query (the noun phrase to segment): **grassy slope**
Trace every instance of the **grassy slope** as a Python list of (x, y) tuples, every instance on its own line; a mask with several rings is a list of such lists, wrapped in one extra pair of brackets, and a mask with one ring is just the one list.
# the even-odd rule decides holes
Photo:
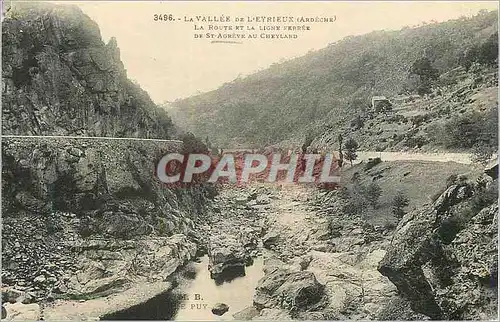
[(393, 96), (402, 90), (408, 82), (408, 70), (414, 60), (426, 54), (440, 72), (446, 72), (458, 66), (458, 58), (466, 47), (482, 42), (497, 30), (497, 11), (468, 18), (397, 31), (379, 31), (357, 37), (348, 37), (323, 49), (281, 64), (274, 64), (268, 69), (224, 85), (217, 90), (175, 102), (171, 115), (174, 120), (202, 137), (209, 136), (212, 141), (219, 144), (270, 144), (293, 138), (300, 138), (307, 132), (323, 133), (328, 128), (337, 129), (348, 124), (354, 115), (364, 109), (372, 95)]
[(361, 176), (360, 184), (365, 185), (371, 182), (376, 175), (383, 175), (374, 182), (377, 182), (383, 191), (379, 201), (379, 207), (373, 211), (369, 211), (369, 215), (367, 219), (374, 224), (382, 225), (388, 222), (397, 222), (391, 212), (391, 203), (394, 196), (398, 190), (402, 191), (409, 197), (410, 203), (406, 210), (408, 211), (419, 208), (425, 204), (431, 202), (433, 197), (438, 193), (443, 191), (446, 186), (446, 180), (451, 174), (465, 175), (472, 180), (477, 179), (481, 174), (483, 169), (478, 166), (454, 163), (455, 162), (430, 162), (394, 161), (392, 162), (383, 162), (377, 165), (368, 171), (365, 171), (363, 163), (356, 165), (351, 168), (344, 168), (341, 174), (343, 183), (347, 187), (351, 186), (350, 180), (355, 172), (358, 172)]

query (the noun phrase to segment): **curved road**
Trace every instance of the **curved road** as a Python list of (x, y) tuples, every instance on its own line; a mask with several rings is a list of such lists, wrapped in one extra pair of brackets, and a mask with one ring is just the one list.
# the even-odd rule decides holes
[(371, 158), (380, 157), (382, 161), (420, 161), (443, 162), (453, 162), (465, 164), (472, 164), (472, 154), (466, 153), (423, 153), (401, 152), (386, 152), (364, 151), (358, 151), (357, 153), (358, 157), (357, 162)]

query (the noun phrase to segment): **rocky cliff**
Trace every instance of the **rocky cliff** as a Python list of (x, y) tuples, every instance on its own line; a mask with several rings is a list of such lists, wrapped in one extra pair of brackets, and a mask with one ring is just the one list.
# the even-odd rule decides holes
[(154, 177), (155, 161), (165, 153), (176, 150), (176, 146), (171, 143), (83, 139), (20, 139), (4, 139), (2, 153), (3, 164), (2, 175), (2, 193), (3, 219), (2, 244), (3, 283), (21, 290), (31, 292), (33, 297), (52, 298), (57, 294), (94, 296), (126, 284), (137, 278), (149, 281), (164, 280), (178, 267), (194, 256), (198, 239), (195, 226), (202, 221), (208, 206), (206, 202), (213, 192), (210, 188), (200, 186), (189, 189), (173, 189), (165, 186)]
[[(17, 137), (2, 139), (2, 302), (11, 302), (7, 309), (7, 319), (15, 318), (17, 310), (27, 310), (28, 304), (34, 306), (32, 319), (41, 318), (40, 307), (53, 300), (86, 299), (104, 296), (146, 283), (161, 283), (136, 290), (131, 294), (145, 294), (141, 300), (167, 289), (167, 281), (172, 273), (195, 255), (199, 241), (197, 225), (203, 222), (209, 206), (207, 200), (213, 196), (213, 188), (200, 185), (179, 189), (165, 186), (155, 178), (156, 162), (166, 153), (183, 151), (190, 146), (176, 141), (147, 141), (106, 139)], [(158, 109), (145, 92), (127, 78), (115, 39), (103, 44), (98, 26), (77, 7), (42, 3), (16, 3), (3, 21), (2, 64), (2, 114), (3, 134), (27, 136), (34, 135), (127, 137), (168, 139), (174, 137), (178, 131), (163, 110)], [(122, 299), (117, 306), (134, 304), (128, 299)], [(20, 313), (17, 318), (29, 318)]]
[(497, 316), (498, 240), (498, 181), (484, 178), (475, 184), (460, 180), (450, 185), (434, 203), (407, 214), (398, 225), (387, 253), (379, 265), (379, 271), (394, 283), (403, 297), (409, 300), (413, 309), (434, 319), (447, 320), (493, 319)]
[(44, 3), (16, 3), (9, 12), (2, 23), (2, 83), (3, 133), (15, 135), (71, 135), (162, 138), (169, 138), (174, 134), (175, 130), (170, 118), (152, 102), (146, 92), (127, 78), (125, 69), (120, 59), (120, 52), (114, 37), (106, 44), (102, 41), (98, 26), (76, 6), (63, 6)]

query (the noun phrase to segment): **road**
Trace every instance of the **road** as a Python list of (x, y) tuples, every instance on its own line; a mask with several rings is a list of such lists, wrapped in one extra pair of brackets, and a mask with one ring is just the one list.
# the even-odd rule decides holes
[(400, 152), (387, 152), (365, 151), (357, 151), (358, 158), (357, 162), (371, 158), (380, 157), (384, 161), (420, 161), (443, 162), (454, 162), (464, 164), (472, 164), (472, 154), (464, 153), (422, 153)]

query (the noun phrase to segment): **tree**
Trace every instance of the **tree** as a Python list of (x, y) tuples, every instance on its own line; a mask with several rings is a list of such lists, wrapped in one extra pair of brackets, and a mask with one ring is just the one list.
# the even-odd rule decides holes
[(342, 146), (343, 140), (342, 134), (340, 134), (338, 135), (339, 147), (339, 156), (338, 165), (340, 169), (343, 165), (343, 161), (344, 157), (342, 150)]
[(498, 31), (490, 36), (486, 42), (481, 45), (479, 52), (478, 62), (482, 64), (495, 66), (494, 65), (497, 63), (498, 59)]
[(382, 190), (380, 186), (375, 182), (371, 182), (371, 183), (367, 185), (364, 189), (365, 198), (366, 198), (372, 207), (376, 208), (378, 205), (378, 201), (382, 193)]
[(207, 146), (192, 133), (188, 132), (184, 134), (180, 138), (183, 143), (183, 151), (182, 149), (183, 154), (194, 153), (204, 153), (204, 154), (208, 153), (208, 149)]
[(413, 74), (418, 75), (421, 81), (431, 80), (435, 80), (438, 78), (439, 74), (438, 70), (432, 66), (430, 59), (426, 57), (424, 57), (417, 59), (412, 65), (412, 66), (410, 70), (410, 75)]
[(345, 150), (344, 157), (345, 155), (345, 159), (349, 160), (352, 167), (352, 162), (357, 159), (357, 155), (356, 153), (358, 148), (358, 144), (354, 139), (350, 138), (345, 142), (344, 146)]
[(459, 62), (466, 70), (468, 72), (473, 63), (477, 61), (477, 56), (478, 58), (480, 49), (475, 45), (473, 45), (465, 50), (461, 57), (460, 57)]
[(475, 63), (492, 66), (496, 65), (498, 61), (498, 33), (496, 32), (489, 37), (483, 44), (479, 45), (473, 45), (467, 49), (460, 58), (460, 64), (465, 67), (468, 72), (470, 67)]
[(205, 140), (205, 144), (208, 150), (211, 150), (212, 148), (212, 146), (208, 136), (206, 136)]
[(302, 153), (305, 154), (307, 152), (307, 148), (310, 146), (314, 139), (314, 138), (310, 133), (308, 134), (307, 134), (303, 144), (301, 148)]
[(426, 57), (423, 57), (416, 60), (411, 66), (409, 74), (412, 75), (417, 75), (419, 78), (419, 85), (417, 89), (418, 94), (421, 95), (426, 94), (431, 92), (432, 85), (434, 81), (438, 79), (439, 75), (439, 71), (432, 66), (430, 59)]
[(409, 199), (405, 193), (401, 191), (398, 191), (394, 197), (393, 199), (392, 206), (392, 212), (395, 216), (395, 217), (399, 219), (403, 217), (405, 213), (404, 207), (405, 209), (409, 204)]

